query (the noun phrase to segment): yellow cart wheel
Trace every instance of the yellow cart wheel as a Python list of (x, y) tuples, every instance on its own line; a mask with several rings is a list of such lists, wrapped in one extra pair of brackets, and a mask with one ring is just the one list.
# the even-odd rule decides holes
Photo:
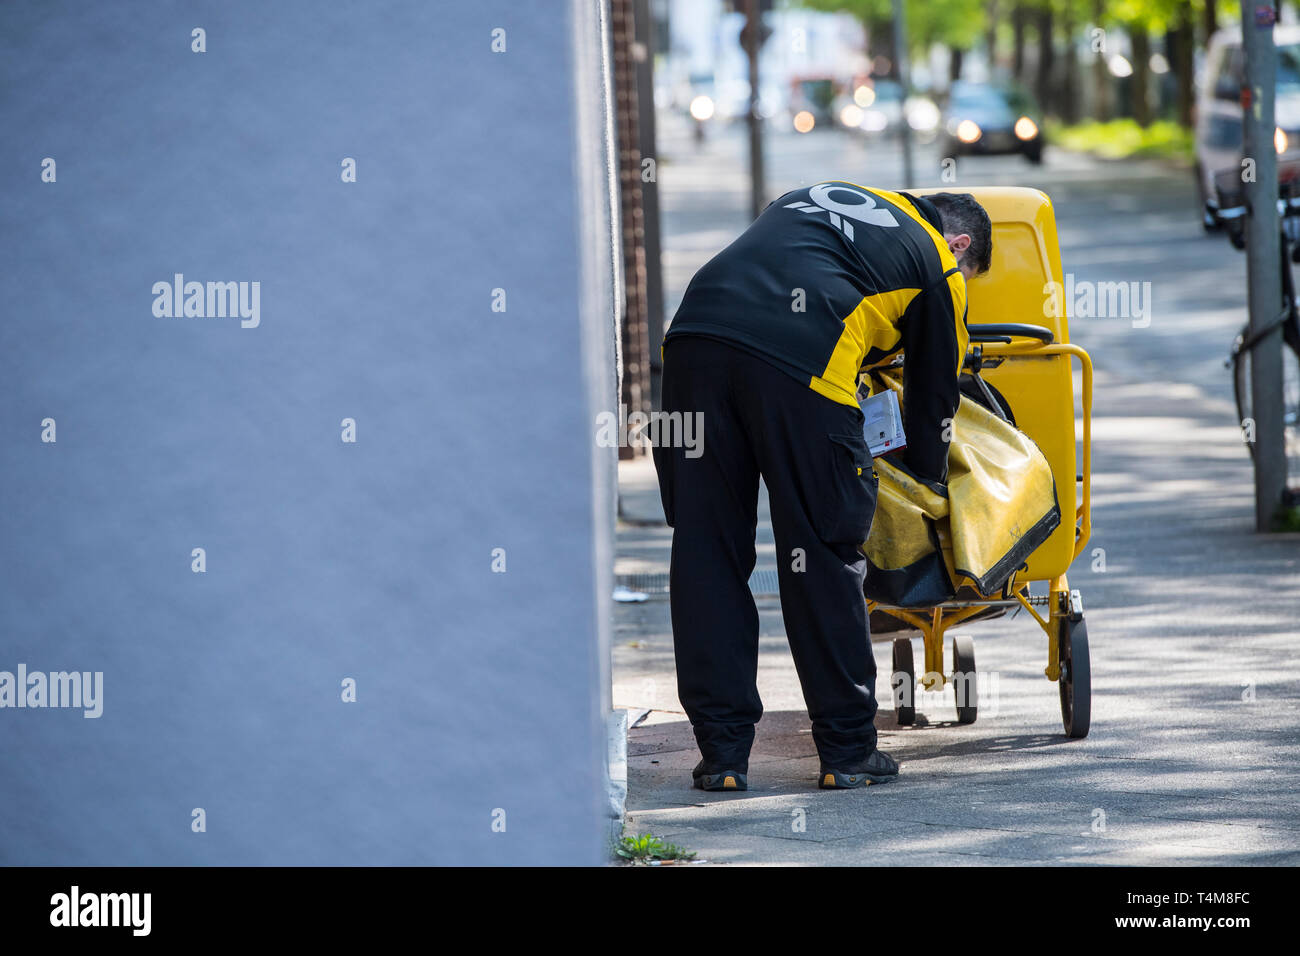
[(910, 726), (915, 723), (916, 715), (915, 703), (916, 685), (915, 667), (911, 638), (896, 638), (893, 642), (893, 671), (891, 677), (897, 721), (902, 726)]
[(976, 671), (973, 639), (967, 635), (953, 637), (953, 683), (958, 723), (969, 724), (976, 722), (978, 707), (978, 696), (976, 684)]
[(1090, 707), (1091, 699), (1090, 676), (1090, 662), (1086, 623), (1080, 615), (1062, 617), (1058, 626), (1060, 676), (1058, 681), (1062, 716), (1066, 736), (1074, 740), (1086, 737), (1090, 728)]

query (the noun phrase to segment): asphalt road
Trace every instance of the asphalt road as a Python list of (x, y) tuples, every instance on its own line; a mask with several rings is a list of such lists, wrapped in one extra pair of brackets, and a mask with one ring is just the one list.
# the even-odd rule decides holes
[[(750, 791), (735, 796), (691, 791), (689, 771), (699, 757), (676, 696), (667, 597), (617, 606), (613, 702), (643, 719), (629, 736), (628, 832), (650, 830), (712, 862), (791, 864), (1294, 864), (1300, 862), (1300, 665), (1294, 647), (1300, 635), (1300, 534), (1260, 536), (1253, 532), (1253, 485), (1223, 360), (1245, 315), (1245, 256), (1200, 230), (1190, 173), (1153, 162), (1100, 162), (1050, 149), (1041, 168), (1014, 157), (962, 159), (951, 187), (996, 184), (1036, 186), (1054, 199), (1065, 271), (1078, 282), (1129, 282), (1149, 293), (1150, 311), (1138, 316), (1073, 318), (1070, 338), (1090, 351), (1096, 367), (1092, 540), (1069, 577), (1083, 595), (1093, 658), (1093, 726), (1088, 739), (1068, 742), (1062, 734), (1056, 687), (1044, 678), (1045, 638), (1023, 615), (955, 629), (974, 636), (979, 670), (988, 679), (977, 724), (957, 726), (950, 694), (921, 699), (918, 726), (899, 728), (888, 703), (889, 644), (874, 644), (882, 678), (881, 745), (904, 765), (898, 782), (861, 791), (816, 791), (817, 763), (776, 597), (760, 596), (760, 689), (766, 709), (750, 765)], [(669, 316), (693, 271), (746, 225), (748, 200), (744, 141), (726, 131), (696, 150), (680, 125), (662, 126), (660, 169)], [(836, 177), (891, 188), (901, 176), (897, 151), (834, 132), (769, 137), (769, 192), (774, 196), (799, 184)], [(662, 526), (652, 468), (641, 462), (622, 466), (618, 573), (666, 572), (672, 531)], [(921, 149), (916, 185), (940, 185), (938, 156)], [(759, 522), (759, 568), (774, 567), (770, 528)]]

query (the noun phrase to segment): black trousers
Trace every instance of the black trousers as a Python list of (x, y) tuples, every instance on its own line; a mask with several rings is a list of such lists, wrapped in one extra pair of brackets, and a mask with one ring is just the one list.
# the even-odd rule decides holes
[(671, 611), (679, 695), (708, 768), (745, 771), (762, 704), (756, 686), (759, 618), (748, 580), (756, 562), (755, 539), (760, 474), (768, 488), (785, 629), (812, 723), (814, 741), (824, 764), (837, 769), (855, 766), (875, 749), (876, 674), (863, 589), (866, 561), (859, 548), (868, 535), (875, 508), (877, 486), (859, 408), (832, 402), (785, 372), (744, 351), (715, 340), (693, 336), (674, 339), (665, 345), (662, 387), (663, 412), (702, 415), (702, 446), (671, 448), (662, 428), (654, 452), (665, 515), (674, 529), (670, 578)]

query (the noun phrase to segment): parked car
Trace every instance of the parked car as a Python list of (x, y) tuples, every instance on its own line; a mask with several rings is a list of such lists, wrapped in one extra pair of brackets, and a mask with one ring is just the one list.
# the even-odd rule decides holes
[(1030, 162), (1038, 163), (1042, 161), (1043, 135), (1040, 124), (1041, 115), (1027, 94), (1016, 88), (960, 81), (953, 84), (944, 113), (941, 147), (946, 156), (977, 154), (1023, 154)]
[[(1198, 191), (1198, 212), (1205, 230), (1214, 232), (1218, 227), (1217, 219), (1206, 209), (1206, 201), (1216, 199), (1215, 177), (1239, 176), (1243, 149), (1241, 91), (1244, 79), (1244, 58), (1240, 28), (1220, 30), (1213, 35), (1208, 46), (1204, 71), (1197, 93), (1194, 140), (1195, 148), (1195, 174)], [(1300, 160), (1300, 26), (1277, 26), (1274, 31), (1277, 59), (1274, 145), (1284, 168)]]

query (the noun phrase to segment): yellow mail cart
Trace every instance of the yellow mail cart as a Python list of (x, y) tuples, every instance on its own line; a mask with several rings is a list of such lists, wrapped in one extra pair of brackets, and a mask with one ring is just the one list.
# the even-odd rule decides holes
[[(1089, 732), (1091, 699), (1089, 651), (1081, 597), (1067, 582), (1067, 572), (1090, 538), (1092, 366), (1087, 352), (1070, 342), (1056, 225), (1051, 200), (1038, 190), (1014, 186), (968, 189), (989, 213), (994, 231), (991, 271), (968, 284), (970, 341), (963, 377), (963, 403), (959, 415), (972, 476), (985, 482), (978, 501), (947, 501), (916, 485), (909, 492), (906, 477), (889, 465), (889, 455), (876, 460), (882, 494), (866, 551), (883, 565), (908, 546), (902, 539), (906, 521), (881, 509), (893, 500), (924, 525), (933, 549), (931, 571), (944, 560), (951, 593), (919, 590), (874, 593), (870, 572), (866, 592), (874, 632), (920, 631), (924, 649), (923, 671), (917, 675), (911, 635), (894, 637), (892, 685), (899, 724), (916, 723), (918, 683), (931, 693), (953, 685), (959, 723), (974, 723), (979, 709), (973, 640), (967, 635), (953, 637), (950, 670), (944, 667), (944, 637), (954, 626), (1022, 609), (1046, 636), (1046, 678), (1057, 683), (1065, 735), (1080, 739)], [(1005, 562), (983, 578), (963, 563), (962, 519), (978, 535), (1001, 529), (1010, 543)], [(1017, 513), (1028, 506), (1016, 497), (1029, 480), (999, 475), (989, 464), (1028, 468), (1053, 506), (1050, 524), (1042, 515)], [(864, 376), (862, 394), (901, 385), (900, 358), (890, 367)], [(1002, 459), (984, 452), (998, 428)], [(1079, 369), (1081, 421), (1076, 422), (1075, 362)], [(869, 565), (878, 577), (898, 572)], [(950, 449), (950, 473), (957, 453)]]

